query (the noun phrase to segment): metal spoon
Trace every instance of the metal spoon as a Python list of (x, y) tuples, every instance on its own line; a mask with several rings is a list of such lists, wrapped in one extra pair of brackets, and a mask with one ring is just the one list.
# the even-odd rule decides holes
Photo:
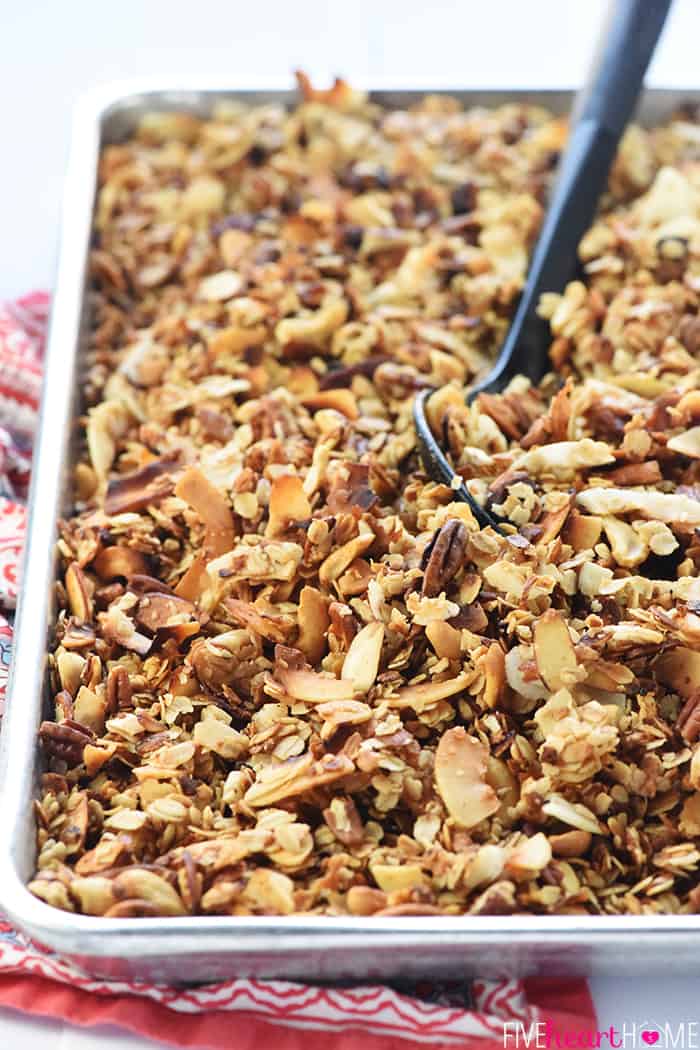
[[(500, 392), (515, 375), (523, 374), (537, 384), (548, 369), (548, 324), (537, 316), (536, 309), (541, 294), (546, 291), (561, 292), (576, 272), (578, 243), (593, 220), (621, 136), (635, 107), (647, 69), (673, 0), (615, 0), (593, 71), (574, 103), (571, 130), (520, 301), (496, 362), (488, 375), (468, 392), (467, 404), (482, 392)], [(457, 476), (432, 432), (426, 414), (426, 403), (434, 390), (423, 391), (415, 400), (414, 415), (420, 453), (425, 469), (434, 480), (451, 485)], [(454, 495), (468, 503), (481, 527), (491, 526), (500, 532), (500, 520), (481, 507), (461, 482)]]

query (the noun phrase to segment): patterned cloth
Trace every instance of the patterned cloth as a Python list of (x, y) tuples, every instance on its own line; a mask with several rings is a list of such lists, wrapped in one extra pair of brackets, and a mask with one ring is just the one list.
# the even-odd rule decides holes
[[(585, 981), (455, 981), (394, 986), (311, 986), (287, 982), (240, 979), (197, 987), (175, 988), (134, 981), (110, 981), (93, 978), (60, 957), (38, 947), (0, 919), (0, 1004), (82, 1025), (116, 1023), (137, 1033), (181, 1046), (251, 1050), (356, 1050), (388, 1050), (421, 1046), (463, 1046), (493, 1050), (504, 1045), (504, 1024), (520, 1022), (528, 1032), (531, 1025), (548, 1018), (563, 1031), (583, 1031), (596, 1023), (594, 1011)], [(6, 614), (0, 617), (0, 709), (4, 699), (12, 640), (11, 612), (16, 603), (18, 566), (26, 520), (24, 503), (28, 486), (32, 439), (36, 425), (49, 296), (35, 292), (0, 309), (0, 606)]]

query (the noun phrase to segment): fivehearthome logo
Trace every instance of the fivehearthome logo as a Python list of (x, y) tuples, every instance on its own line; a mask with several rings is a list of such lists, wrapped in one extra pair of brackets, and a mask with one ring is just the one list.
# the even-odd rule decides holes
[(626, 1022), (618, 1027), (612, 1025), (605, 1029), (560, 1029), (547, 1020), (527, 1024), (520, 1021), (504, 1022), (503, 1041), (504, 1050), (645, 1050), (652, 1047), (656, 1050), (700, 1050), (700, 1022), (695, 1021), (673, 1024), (666, 1022)]

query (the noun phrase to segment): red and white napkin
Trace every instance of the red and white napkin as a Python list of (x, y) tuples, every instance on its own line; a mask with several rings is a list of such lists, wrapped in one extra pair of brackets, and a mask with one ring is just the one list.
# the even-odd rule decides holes
[[(92, 978), (60, 957), (42, 950), (0, 919), (0, 1005), (85, 1026), (115, 1024), (134, 1033), (184, 1047), (236, 1050), (415, 1050), (419, 1047), (467, 1047), (471, 1050), (493, 1050), (514, 1045), (503, 1037), (507, 1026), (522, 1025), (523, 1039), (533, 1039), (531, 1025), (549, 1021), (554, 1032), (582, 1034), (596, 1028), (595, 1013), (585, 980), (470, 981), (456, 972), (450, 982), (425, 982), (399, 986), (312, 986), (289, 982), (240, 979), (197, 987), (176, 987)], [(42, 358), (49, 303), (46, 293), (35, 292), (0, 308), (0, 611), (0, 709), (4, 701), (12, 638), (11, 618), (17, 597), (18, 573), (26, 519), (25, 505), (41, 382)]]

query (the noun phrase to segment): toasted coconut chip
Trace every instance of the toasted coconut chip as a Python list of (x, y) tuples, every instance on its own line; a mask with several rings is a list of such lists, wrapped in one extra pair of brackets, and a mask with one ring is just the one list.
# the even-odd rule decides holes
[(269, 513), (269, 518), (265, 534), (270, 537), (275, 537), (284, 532), (291, 522), (297, 521), (302, 522), (310, 518), (311, 514), (311, 506), (309, 500), (304, 491), (302, 480), (298, 476), (287, 474), (274, 479), (270, 490)]
[(354, 687), (357, 692), (366, 693), (373, 685), (378, 673), (385, 629), (383, 623), (375, 621), (367, 625), (358, 632), (353, 639), (344, 661), (341, 676), (342, 680), (348, 680)]
[(360, 414), (356, 399), (351, 391), (346, 389), (334, 389), (319, 392), (311, 396), (302, 399), (302, 404), (313, 411), (325, 409), (334, 409), (350, 420), (357, 420)]
[(358, 691), (353, 681), (333, 678), (332, 676), (307, 670), (299, 670), (283, 668), (277, 668), (276, 673), (276, 678), (286, 694), (294, 699), (314, 703), (320, 703), (333, 700), (337, 701), (353, 699)]
[(118, 442), (125, 434), (128, 426), (129, 414), (119, 401), (105, 401), (89, 411), (87, 427), (87, 443), (92, 465), (100, 482), (106, 483), (108, 473), (116, 457)]
[(591, 513), (613, 516), (633, 512), (639, 513), (647, 518), (664, 522), (670, 525), (700, 526), (700, 502), (683, 495), (662, 493), (655, 491), (632, 489), (602, 488), (593, 487), (578, 493), (576, 499), (578, 504)]
[(549, 864), (552, 858), (552, 848), (550, 842), (544, 834), (540, 832), (522, 841), (509, 853), (504, 868), (505, 874), (516, 881), (534, 878)]
[(176, 467), (178, 458), (175, 453), (151, 461), (138, 471), (109, 480), (104, 505), (105, 513), (112, 515), (141, 510), (152, 504), (157, 503), (171, 493), (174, 485), (172, 475)]
[(451, 817), (460, 827), (471, 828), (492, 815), (500, 808), (500, 801), (486, 780), (488, 750), (476, 738), (468, 736), (462, 726), (445, 731), (439, 743), (435, 758), (435, 779), (437, 788)]
[(387, 893), (394, 893), (413, 889), (426, 883), (426, 877), (421, 868), (418, 864), (407, 864), (395, 865), (376, 863), (370, 863), (370, 871), (380, 889)]
[(661, 680), (669, 685), (683, 697), (688, 698), (694, 695), (700, 688), (700, 651), (681, 646), (662, 654), (654, 664), (654, 671)]
[(574, 509), (567, 519), (563, 534), (564, 541), (569, 544), (577, 551), (592, 549), (599, 541), (602, 531), (603, 518), (596, 516), (582, 515), (579, 511)]
[(461, 632), (443, 620), (431, 620), (426, 627), (426, 636), (435, 650), (437, 655), (451, 660), (458, 660), (461, 652)]
[(87, 727), (99, 737), (104, 731), (107, 708), (106, 698), (97, 694), (84, 686), (81, 686), (75, 699), (73, 716), (76, 721)]
[(146, 593), (140, 599), (135, 621), (147, 629), (154, 632), (160, 629), (177, 625), (196, 617), (195, 607), (190, 603), (173, 595), (168, 595), (161, 592)]
[(233, 598), (227, 598), (222, 601), (222, 606), (230, 615), (234, 622), (248, 628), (256, 634), (273, 642), (283, 644), (289, 641), (290, 637), (294, 630), (294, 620), (289, 617), (263, 612), (251, 603)]
[(93, 562), (92, 566), (99, 577), (107, 581), (122, 577), (126, 579), (133, 575), (148, 575), (150, 568), (148, 560), (142, 553), (131, 548), (118, 545), (100, 549)]
[(324, 586), (330, 586), (335, 580), (339, 578), (352, 562), (366, 552), (375, 541), (375, 535), (370, 529), (366, 530), (334, 551), (324, 562), (319, 569), (319, 581)]
[(292, 759), (276, 767), (268, 768), (245, 793), (244, 799), (247, 804), (255, 808), (264, 807), (281, 800), (303, 794), (310, 790), (346, 777), (354, 771), (354, 763), (345, 755), (326, 754), (316, 762), (311, 754), (307, 754), (297, 759)]
[(205, 545), (204, 554), (206, 558), (215, 558), (231, 550), (235, 541), (235, 535), (230, 505), (217, 488), (211, 484), (202, 472), (197, 467), (189, 467), (179, 478), (175, 487), (175, 495), (186, 502), (199, 516), (205, 524)]
[(513, 470), (522, 470), (535, 475), (550, 475), (560, 480), (573, 479), (578, 471), (608, 464), (615, 462), (611, 447), (604, 442), (584, 438), (578, 441), (562, 441), (532, 449), (517, 458), (513, 464)]

